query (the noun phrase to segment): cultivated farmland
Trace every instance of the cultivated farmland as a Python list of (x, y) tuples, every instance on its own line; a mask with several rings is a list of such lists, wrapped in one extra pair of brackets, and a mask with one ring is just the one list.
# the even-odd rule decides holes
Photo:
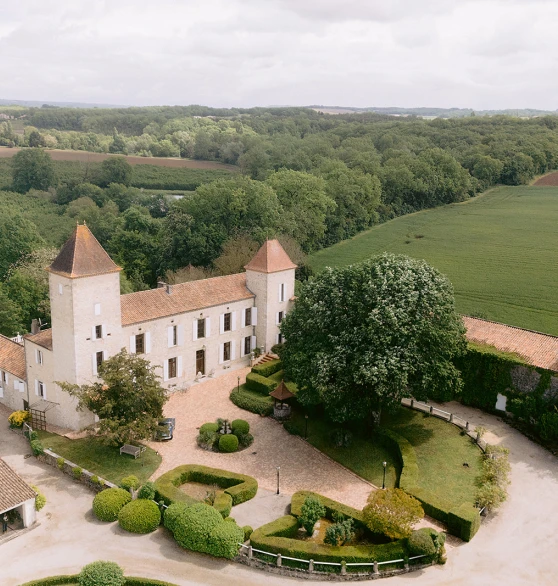
[(407, 215), (378, 226), (311, 256), (312, 267), (318, 271), (327, 266), (342, 266), (363, 260), (373, 255), (387, 251), (424, 259), (449, 277), (454, 286), (458, 311), (521, 327), (558, 335), (558, 305), (557, 301), (558, 281), (557, 257), (558, 245), (558, 187), (531, 187), (522, 186), (496, 188), (472, 200)]

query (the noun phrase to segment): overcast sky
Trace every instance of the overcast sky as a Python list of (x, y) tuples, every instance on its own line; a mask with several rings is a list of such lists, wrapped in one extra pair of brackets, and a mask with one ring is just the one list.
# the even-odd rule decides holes
[(0, 2), (0, 98), (141, 105), (198, 103), (212, 106), (303, 105), (471, 107), (477, 109), (527, 108), (558, 109), (558, 2), (550, 0), (85, 0), (19, 0)]

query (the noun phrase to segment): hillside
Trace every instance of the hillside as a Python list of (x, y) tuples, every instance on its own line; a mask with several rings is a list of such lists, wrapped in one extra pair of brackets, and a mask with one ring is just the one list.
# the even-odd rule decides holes
[(454, 204), (401, 217), (376, 227), (315, 254), (310, 258), (312, 267), (318, 271), (327, 266), (343, 266), (385, 251), (403, 254), (424, 259), (449, 277), (455, 288), (457, 308), (462, 313), (473, 314), (520, 327), (558, 335), (558, 321), (556, 253), (558, 249), (558, 187), (520, 187), (499, 187), (464, 203)]

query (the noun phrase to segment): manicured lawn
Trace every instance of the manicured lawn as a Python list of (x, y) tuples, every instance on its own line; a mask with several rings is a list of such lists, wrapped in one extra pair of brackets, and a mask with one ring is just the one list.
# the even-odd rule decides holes
[(122, 477), (132, 474), (136, 476), (142, 483), (148, 480), (161, 463), (162, 459), (155, 451), (148, 447), (144, 453), (137, 459), (125, 454), (120, 455), (118, 447), (111, 447), (103, 445), (97, 438), (87, 438), (71, 440), (58, 435), (43, 431), (38, 431), (39, 437), (45, 448), (50, 448), (62, 457), (99, 476), (113, 483), (119, 483)]
[(458, 312), (469, 314), (478, 314), (489, 319), (558, 336), (558, 307), (556, 303), (556, 291), (558, 287), (558, 272), (551, 269), (555, 264), (558, 245), (558, 187), (517, 186), (497, 188), (464, 203), (449, 205), (404, 216), (375, 227), (352, 238), (320, 251), (310, 257), (312, 268), (318, 272), (327, 266), (343, 266), (360, 261), (386, 251), (423, 259), (449, 277), (454, 286)]

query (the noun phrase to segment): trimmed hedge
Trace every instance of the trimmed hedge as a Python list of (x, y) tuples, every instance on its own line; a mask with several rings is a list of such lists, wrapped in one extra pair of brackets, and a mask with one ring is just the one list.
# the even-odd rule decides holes
[(137, 495), (139, 499), (143, 499), (154, 500), (156, 493), (154, 482), (148, 481), (143, 485), (142, 485), (138, 491)]
[(232, 509), (233, 503), (231, 495), (227, 493), (221, 493), (216, 495), (214, 500), (213, 507), (221, 514), (223, 518), (227, 518), (230, 514)]
[(255, 373), (251, 372), (247, 375), (245, 384), (248, 389), (266, 396), (271, 392), (277, 387), (277, 383), (265, 377)]
[(138, 577), (126, 577), (126, 581), (125, 586), (177, 586), (174, 584), (154, 579), (150, 579)]
[(279, 371), (283, 368), (281, 359), (275, 359), (252, 367), (251, 372), (266, 378), (274, 374)]
[(163, 525), (172, 532), (174, 532), (176, 525), (176, 521), (180, 515), (182, 515), (190, 505), (185, 503), (173, 503), (165, 509), (163, 517)]
[(229, 453), (236, 452), (238, 449), (239, 444), (238, 437), (233, 434), (227, 434), (221, 436), (219, 440), (219, 452)]
[(362, 511), (356, 509), (318, 494), (310, 491), (298, 491), (292, 495), (291, 502), (291, 516), (300, 517), (303, 504), (308, 497), (313, 497), (319, 500), (326, 510), (326, 518), (333, 521), (332, 516), (334, 512), (340, 513), (347, 517), (352, 518), (355, 523), (355, 527), (366, 527), (363, 518)]
[(464, 503), (454, 508), (451, 503), (418, 486), (419, 474), (419, 469), (415, 452), (413, 446), (407, 440), (391, 430), (382, 430), (381, 434), (385, 439), (395, 450), (399, 457), (402, 468), (399, 483), (400, 488), (421, 502), (425, 513), (429, 516), (448, 525), (448, 532), (466, 541), (470, 541), (480, 527), (480, 512), (472, 504)]
[(217, 557), (232, 559), (238, 554), (239, 548), (239, 543), (243, 543), (244, 539), (244, 530), (234, 522), (223, 522), (213, 529), (209, 535), (208, 548), (208, 553)]
[(129, 532), (141, 534), (149, 533), (155, 531), (161, 522), (161, 513), (158, 506), (154, 501), (145, 499), (138, 499), (130, 502), (123, 507), (118, 514), (118, 523), (123, 529)]
[(273, 412), (274, 400), (268, 396), (264, 396), (257, 392), (248, 389), (246, 385), (242, 385), (239, 389), (235, 388), (231, 393), (229, 397), (232, 402), (238, 407), (256, 414), (264, 416), (270, 416)]
[[(57, 586), (65, 584), (75, 584), (78, 579), (78, 575), (62, 575), (60, 576), (55, 576), (25, 583), (23, 586)], [(177, 586), (174, 584), (158, 580), (138, 577), (126, 577), (125, 586)]]
[(430, 528), (424, 528), (413, 531), (411, 535), (408, 539), (408, 546), (410, 554), (414, 556), (417, 555), (427, 555), (431, 556), (436, 554), (436, 546), (434, 542)]
[(83, 567), (78, 576), (78, 582), (79, 586), (124, 586), (125, 581), (122, 568), (114, 562), (106, 561), (96, 561)]
[(118, 514), (123, 507), (132, 500), (131, 495), (126, 490), (119, 488), (110, 488), (98, 493), (93, 500), (93, 511), (95, 515), (99, 520), (109, 522), (116, 521), (118, 517)]
[(236, 505), (251, 499), (257, 494), (258, 482), (252, 477), (223, 470), (199, 465), (182, 465), (164, 474), (155, 481), (155, 486), (157, 493), (157, 500), (162, 500), (168, 505), (174, 502), (193, 504), (197, 501), (183, 492), (179, 487), (189, 481), (212, 485), (213, 484), (225, 489), (225, 494), (231, 497), (231, 505)]
[(242, 419), (236, 419), (232, 421), (231, 426), (232, 433), (238, 437), (244, 435), (248, 434), (250, 431), (250, 426), (248, 422)]

